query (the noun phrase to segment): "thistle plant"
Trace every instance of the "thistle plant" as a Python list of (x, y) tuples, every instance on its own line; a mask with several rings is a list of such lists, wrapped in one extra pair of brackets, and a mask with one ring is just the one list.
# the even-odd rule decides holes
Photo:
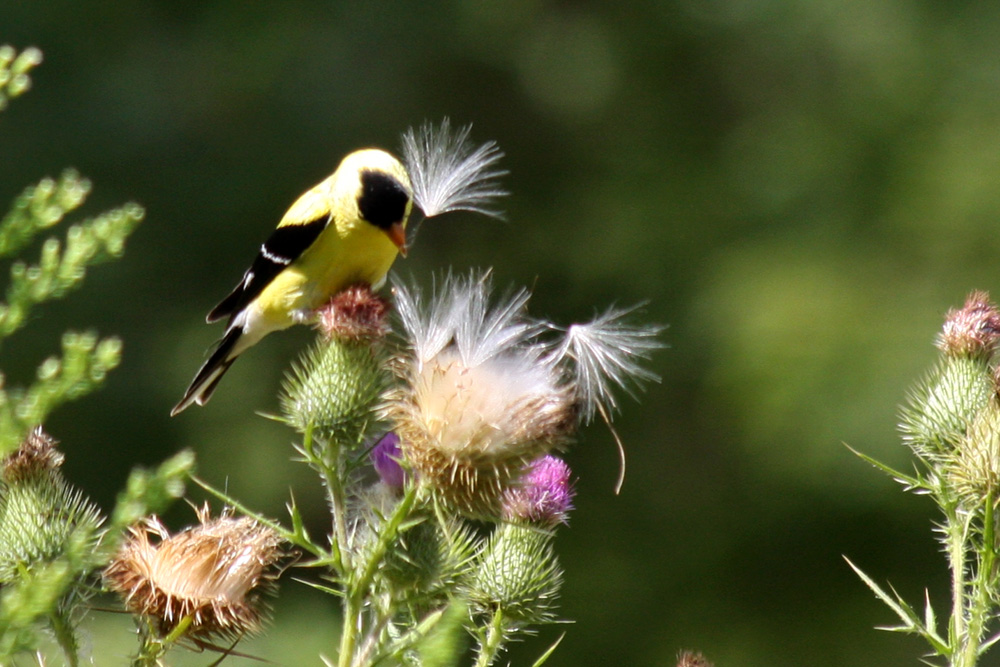
[(949, 312), (937, 342), (941, 357), (927, 376), (912, 390), (901, 414), (900, 432), (904, 443), (916, 457), (915, 472), (907, 475), (859, 453), (861, 457), (890, 475), (909, 491), (933, 498), (942, 515), (936, 528), (951, 574), (951, 598), (946, 622), (941, 623), (928, 594), (921, 612), (893, 591), (888, 592), (851, 562), (847, 561), (874, 593), (898, 616), (900, 623), (884, 629), (918, 635), (927, 642), (931, 654), (950, 667), (973, 667), (1000, 637), (996, 621), (1000, 612), (1000, 542), (996, 512), (1000, 494), (1000, 374), (996, 353), (1000, 335), (1000, 312), (984, 292), (972, 292), (962, 308)]
[[(108, 522), (98, 508), (64, 478), (60, 470), (64, 456), (41, 426), (52, 412), (67, 401), (79, 399), (97, 390), (121, 358), (121, 342), (115, 337), (100, 339), (95, 333), (67, 331), (63, 334), (61, 354), (43, 360), (28, 387), (12, 387), (0, 371), (0, 664), (13, 664), (17, 655), (30, 654), (41, 664), (53, 639), (63, 664), (76, 665), (81, 661), (78, 628), (93, 594), (98, 591), (95, 573), (108, 560), (122, 529), (151, 511), (158, 511), (183, 493), (183, 481), (194, 463), (189, 453), (182, 453), (153, 472), (135, 471)], [(31, 250), (39, 235), (58, 224), (85, 202), (91, 183), (69, 169), (56, 179), (46, 179), (24, 190), (0, 221), (0, 259), (10, 261), (10, 276), (4, 301), (0, 303), (0, 346), (38, 316), (41, 305), (66, 296), (81, 285), (92, 265), (121, 256), (126, 239), (143, 217), (143, 209), (134, 202), (70, 226), (62, 239), (54, 236), (41, 241), (37, 262), (17, 258)], [(0, 46), (0, 110), (31, 87), (30, 71), (43, 60), (41, 52), (32, 48), (18, 52), (10, 46)]]
[[(557, 603), (563, 575), (554, 546), (556, 530), (567, 523), (574, 493), (570, 467), (552, 454), (571, 445), (579, 429), (599, 416), (610, 425), (621, 391), (633, 394), (655, 376), (643, 364), (657, 347), (660, 327), (633, 324), (631, 310), (609, 309), (592, 321), (563, 328), (528, 315), (529, 291), (521, 289), (495, 295), (488, 271), (443, 276), (428, 293), (395, 280), (391, 302), (361, 284), (343, 291), (318, 313), (319, 339), (289, 374), (282, 393), (280, 419), (302, 434), (297, 453), (319, 475), (325, 491), (331, 519), (324, 540), (310, 535), (297, 505), (290, 502), (291, 525), (286, 527), (239, 504), (236, 499), (204, 485), (224, 501), (271, 528), (303, 556), (299, 563), (323, 574), (310, 585), (340, 598), (343, 614), (338, 655), (326, 663), (349, 667), (383, 664), (453, 665), (471, 648), (471, 662), (480, 667), (494, 664), (509, 642), (557, 620)], [(497, 184), (499, 152), (491, 142), (477, 148), (468, 142), (468, 127), (453, 132), (447, 122), (404, 134), (404, 158), (413, 183), (415, 203), (427, 217), (458, 209), (498, 216), (494, 200), (504, 192)], [(542, 665), (559, 641), (536, 661)]]
[[(472, 638), (472, 665), (493, 665), (508, 642), (558, 620), (557, 603), (563, 576), (553, 545), (557, 528), (567, 523), (574, 493), (570, 467), (551, 453), (569, 447), (578, 429), (600, 415), (610, 418), (617, 406), (617, 390), (631, 391), (656, 377), (641, 364), (656, 347), (659, 327), (631, 324), (631, 311), (609, 311), (589, 322), (564, 329), (527, 315), (528, 291), (519, 289), (496, 298), (488, 273), (474, 272), (466, 276), (445, 275), (429, 294), (395, 281), (393, 307), (364, 285), (337, 296), (321, 314), (318, 341), (291, 373), (283, 390), (281, 419), (301, 433), (298, 454), (321, 476), (331, 515), (328, 539), (318, 541), (308, 534), (297, 505), (290, 503), (290, 528), (241, 508), (304, 553), (303, 565), (323, 571), (323, 581), (311, 584), (340, 598), (343, 610), (339, 655), (328, 663), (343, 667), (383, 664), (456, 665)], [(237, 500), (213, 490), (231, 506)]]

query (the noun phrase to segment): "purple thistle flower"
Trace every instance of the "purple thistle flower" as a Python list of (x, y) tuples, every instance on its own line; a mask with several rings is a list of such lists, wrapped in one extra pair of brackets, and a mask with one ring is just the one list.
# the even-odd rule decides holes
[(383, 483), (392, 488), (402, 489), (406, 479), (406, 473), (400, 464), (402, 454), (399, 444), (399, 438), (397, 434), (390, 431), (381, 438), (371, 451), (370, 456), (372, 462)]
[(521, 520), (553, 526), (559, 523), (567, 523), (568, 512), (573, 509), (572, 500), (575, 495), (569, 466), (556, 456), (546, 455), (529, 464), (525, 473), (518, 484), (506, 489), (503, 500), (503, 517), (509, 520)]

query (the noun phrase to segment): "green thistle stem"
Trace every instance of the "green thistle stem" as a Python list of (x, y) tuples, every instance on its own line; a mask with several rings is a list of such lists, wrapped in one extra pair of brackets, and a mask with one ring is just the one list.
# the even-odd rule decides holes
[(63, 610), (58, 610), (50, 614), (49, 620), (52, 630), (57, 642), (61, 648), (67, 661), (68, 666), (75, 667), (79, 664), (78, 651), (78, 645), (73, 627)]
[(480, 647), (474, 667), (489, 667), (495, 660), (499, 652), (503, 642), (504, 633), (503, 614), (501, 610), (497, 609), (492, 616), (491, 622), (486, 629), (486, 635)]
[(349, 591), (345, 601), (344, 619), (338, 663), (339, 667), (351, 667), (361, 624), (365, 598), (378, 571), (389, 547), (397, 538), (400, 526), (408, 517), (417, 497), (418, 489), (416, 484), (411, 484), (381, 530), (378, 540), (360, 576), (349, 584)]
[(161, 658), (173, 644), (180, 640), (187, 632), (193, 622), (193, 617), (189, 615), (181, 619), (175, 627), (162, 639), (155, 639), (151, 628), (144, 632), (145, 640), (140, 653), (132, 663), (134, 667), (156, 667), (162, 664)]
[(994, 578), (995, 560), (996, 553), (993, 496), (991, 491), (984, 500), (983, 517), (983, 532), (981, 553), (979, 565), (973, 585), (974, 589), (970, 597), (970, 606), (967, 632), (960, 662), (963, 667), (971, 667), (976, 664), (986, 624), (990, 616), (990, 592)]
[(162, 643), (164, 650), (181, 639), (190, 627), (193, 622), (193, 617), (189, 615), (181, 619), (181, 620), (162, 641)]
[(346, 494), (343, 481), (333, 467), (339, 459), (341, 444), (332, 439), (328, 444), (327, 455), (317, 454), (314, 448), (313, 429), (311, 425), (305, 430), (303, 447), (310, 459), (311, 465), (321, 473), (325, 485), (327, 489), (328, 499), (333, 517), (334, 538), (331, 551), (334, 565), (339, 572), (343, 573), (350, 564), (345, 562), (345, 557), (347, 553), (344, 548), (347, 543)]
[(966, 632), (965, 619), (965, 537), (966, 533), (965, 522), (959, 519), (956, 504), (950, 503), (942, 508), (945, 509), (947, 532), (947, 543), (946, 550), (952, 577), (952, 608), (950, 630), (950, 643), (954, 667), (970, 667), (962, 662), (961, 643)]

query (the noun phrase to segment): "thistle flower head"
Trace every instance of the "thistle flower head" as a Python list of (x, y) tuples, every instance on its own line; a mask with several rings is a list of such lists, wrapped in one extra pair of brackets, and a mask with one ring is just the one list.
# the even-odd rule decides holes
[(973, 291), (968, 297), (962, 309), (949, 310), (944, 325), (937, 341), (938, 348), (947, 355), (971, 357), (988, 359), (993, 354), (1000, 339), (1000, 312), (990, 300), (987, 291)]
[(548, 454), (529, 464), (523, 477), (515, 484), (505, 490), (503, 500), (503, 517), (508, 520), (518, 520), (550, 526), (567, 522), (569, 511), (573, 509), (572, 502), (575, 493), (571, 479), (570, 467), (560, 458)]
[(373, 448), (370, 454), (371, 461), (382, 482), (390, 488), (400, 489), (405, 485), (406, 473), (400, 463), (402, 454), (399, 444), (399, 437), (392, 431), (383, 436)]
[(712, 663), (705, 658), (700, 652), (688, 651), (682, 651), (678, 656), (677, 667), (713, 667)]
[(0, 477), (6, 484), (15, 484), (19, 481), (56, 471), (62, 465), (64, 457), (56, 448), (57, 441), (46, 433), (41, 426), (37, 426), (29, 434), (16, 450), (3, 459), (0, 469)]
[(227, 514), (211, 520), (206, 506), (198, 514), (200, 524), (172, 536), (158, 519), (152, 517), (141, 526), (131, 529), (131, 537), (125, 541), (105, 571), (104, 576), (108, 588), (122, 595), (128, 610), (154, 619), (165, 634), (186, 619), (190, 620), (189, 634), (203, 637), (216, 635), (236, 637), (259, 629), (264, 613), (259, 597), (262, 586), (274, 578), (270, 569), (281, 556), (279, 535), (249, 518), (235, 518)]
[(401, 438), (403, 454), (419, 477), (458, 508), (471, 514), (486, 512), (495, 518), (503, 488), (522, 474), (524, 464), (568, 442), (582, 415), (585, 422), (599, 411), (606, 416), (617, 406), (613, 392), (616, 387), (631, 393), (644, 382), (658, 377), (639, 363), (661, 345), (655, 338), (661, 327), (641, 327), (624, 321), (630, 310), (610, 309), (590, 323), (570, 327), (559, 342), (547, 339), (559, 329), (550, 323), (529, 318), (524, 310), (530, 293), (520, 289), (494, 301), (489, 275), (472, 273), (465, 277), (447, 276), (427, 300), (419, 291), (396, 285), (396, 306), (411, 350), (396, 366), (401, 383), (390, 394), (385, 413)]
[(626, 320), (638, 307), (628, 309), (610, 308), (589, 323), (571, 325), (566, 331), (566, 336), (553, 352), (558, 363), (569, 362), (573, 370), (575, 389), (580, 406), (581, 418), (586, 422), (591, 421), (597, 411), (603, 411), (610, 419), (610, 414), (619, 408), (614, 392), (616, 387), (634, 397), (645, 381), (659, 381), (659, 376), (643, 366), (641, 362), (649, 359), (652, 352), (664, 346), (657, 338), (663, 327), (656, 325), (635, 325)]
[(504, 155), (492, 141), (474, 148), (469, 139), (471, 124), (452, 131), (449, 119), (445, 118), (438, 128), (426, 122), (417, 130), (410, 128), (403, 136), (403, 158), (412, 183), (414, 201), (427, 218), (457, 210), (466, 210), (496, 217), (501, 215), (492, 206), (494, 200), (507, 194), (495, 181), (507, 173), (495, 166)]
[(520, 625), (531, 625), (552, 622), (559, 592), (562, 584), (563, 574), (552, 545), (552, 534), (531, 526), (510, 523), (499, 526), (492, 534), (483, 549), (469, 583), (469, 598), (475, 611), (484, 615), (501, 611), (505, 620)]
[(340, 292), (319, 311), (319, 327), (324, 336), (301, 357), (286, 376), (281, 399), (282, 407), (288, 423), (304, 433), (309, 430), (322, 439), (337, 437), (343, 442), (361, 443), (370, 418), (370, 412), (384, 388), (388, 375), (380, 339), (387, 333), (388, 302), (373, 292), (369, 285), (354, 285)]
[(519, 292), (494, 304), (490, 303), (491, 287), (487, 277), (470, 275), (467, 279), (448, 277), (427, 304), (419, 292), (396, 286), (397, 308), (412, 351), (399, 365), (401, 384), (390, 396), (386, 411), (401, 439), (403, 452), (421, 480), (429, 484), (445, 499), (466, 513), (496, 515), (501, 492), (510, 480), (518, 475), (526, 462), (567, 441), (575, 416), (572, 396), (560, 370), (543, 359), (547, 347), (536, 338), (541, 328), (526, 318), (523, 309), (528, 293)]
[(383, 337), (388, 331), (387, 320), (389, 305), (386, 300), (374, 292), (370, 286), (364, 283), (350, 286), (336, 294), (319, 312), (318, 327), (328, 340), (333, 339), (345, 341), (367, 341)]
[(27, 437), (18, 449), (0, 461), (0, 586), (23, 576), (26, 569), (50, 561), (75, 549), (96, 547), (103, 518), (94, 504), (64, 479), (59, 470), (64, 457), (55, 447), (57, 442), (37, 426)]
[(954, 488), (966, 508), (975, 508), (986, 502), (992, 502), (1000, 491), (1000, 403), (994, 398), (979, 412), (962, 437), (957, 438), (955, 448), (943, 459), (946, 476), (950, 486)]

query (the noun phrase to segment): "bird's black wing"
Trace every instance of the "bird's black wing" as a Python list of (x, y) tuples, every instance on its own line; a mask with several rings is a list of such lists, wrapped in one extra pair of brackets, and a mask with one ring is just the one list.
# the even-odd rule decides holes
[(310, 247), (329, 222), (331, 216), (327, 215), (302, 224), (288, 224), (278, 227), (262, 245), (260, 251), (238, 285), (208, 315), (206, 320), (211, 323), (228, 316), (231, 318), (257, 297), (276, 276)]

